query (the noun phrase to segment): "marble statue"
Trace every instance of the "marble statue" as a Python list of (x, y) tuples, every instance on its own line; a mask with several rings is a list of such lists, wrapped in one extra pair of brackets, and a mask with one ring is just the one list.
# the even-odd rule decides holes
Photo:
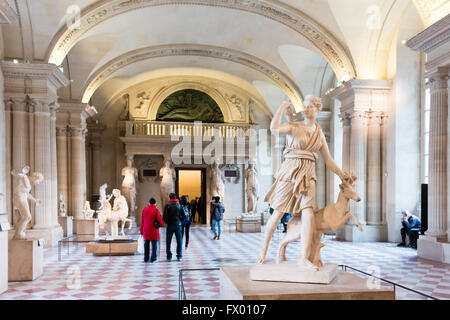
[[(309, 258), (312, 263), (319, 268), (323, 266), (320, 256), (320, 249), (324, 246), (320, 241), (324, 232), (335, 231), (343, 226), (347, 220), (352, 219), (358, 227), (361, 232), (363, 231), (361, 224), (356, 217), (349, 213), (348, 209), (349, 201), (350, 199), (357, 202), (361, 201), (361, 199), (354, 190), (354, 181), (357, 181), (355, 176), (346, 174), (344, 180), (339, 186), (340, 192), (336, 203), (331, 204), (320, 210), (314, 213), (315, 223), (315, 230), (313, 234), (312, 245), (310, 252)], [(276, 263), (280, 263), (280, 261), (286, 261), (286, 257), (285, 253), (287, 244), (290, 242), (295, 241), (301, 238), (301, 221), (300, 216), (295, 215), (288, 223), (286, 236), (281, 240), (279, 244)]]
[(269, 190), (264, 200), (270, 204), (274, 211), (267, 223), (262, 247), (257, 260), (260, 265), (264, 262), (270, 241), (279, 221), (285, 213), (298, 216), (301, 222), (300, 228), (301, 238), (299, 265), (307, 269), (318, 270), (318, 266), (313, 264), (311, 253), (313, 249), (313, 238), (315, 230), (315, 213), (317, 209), (315, 193), (317, 180), (315, 167), (319, 151), (328, 168), (340, 177), (341, 181), (344, 182), (344, 174), (331, 157), (325, 137), (316, 119), (322, 108), (322, 103), (320, 98), (309, 95), (305, 97), (304, 122), (289, 122), (281, 124), (282, 115), (292, 106), (289, 102), (283, 102), (273, 117), (270, 127), (273, 134), (286, 134), (287, 145), (283, 153), (284, 159), (277, 173), (275, 182)]
[(66, 212), (66, 207), (64, 199), (64, 195), (61, 193), (60, 192), (59, 199), (59, 216), (61, 217), (65, 217), (67, 213)]
[(257, 212), (257, 204), (259, 196), (259, 185), (257, 177), (258, 174), (254, 164), (250, 162), (246, 174), (247, 188), (246, 190), (248, 202), (247, 213), (252, 214), (258, 213)]
[(136, 208), (136, 178), (138, 177), (138, 173), (137, 169), (132, 166), (132, 156), (127, 159), (127, 166), (122, 169), (121, 173), (124, 178), (122, 182), (122, 192), (126, 199), (130, 209), (130, 216), (134, 216)]
[(30, 166), (24, 166), (21, 172), (17, 174), (14, 170), (10, 173), (15, 179), (13, 194), (13, 206), (19, 213), (19, 220), (15, 224), (15, 230), (14, 239), (26, 239), (26, 235), (25, 232), (27, 225), (31, 220), (31, 215), (28, 200), (30, 200), (35, 203), (36, 207), (40, 204), (40, 200), (33, 197), (30, 192), (33, 184), (35, 185), (43, 181), (44, 178), (42, 174), (38, 172), (32, 173), (28, 178), (28, 174), (30, 170)]
[(168, 202), (170, 193), (175, 192), (175, 178), (176, 174), (174, 169), (172, 167), (171, 169), (171, 164), (170, 160), (166, 159), (164, 161), (164, 167), (160, 169), (160, 175), (162, 179), (160, 186), (161, 202), (162, 209)]
[(222, 171), (219, 167), (219, 163), (216, 159), (212, 165), (211, 176), (212, 179), (211, 184), (211, 196), (219, 196), (222, 203), (224, 202), (225, 187), (224, 182), (225, 181), (223, 172)]
[(110, 203), (110, 198), (111, 200), (112, 195), (108, 195), (106, 194), (107, 184), (103, 184), (99, 189), (99, 198), (100, 206), (98, 212), (98, 223), (96, 227), (96, 234), (100, 234), (99, 233), (100, 228), (106, 235), (110, 235), (109, 234), (105, 227), (107, 223), (111, 220), (112, 214), (112, 207)]
[(124, 237), (124, 229), (126, 222), (129, 222), (129, 230), (132, 226), (132, 220), (127, 218), (128, 214), (128, 207), (126, 199), (121, 193), (119, 189), (113, 189), (112, 193), (114, 197), (114, 203), (113, 208), (111, 213), (112, 227), (112, 235), (117, 236), (118, 221), (121, 221), (121, 233)]
[(83, 211), (83, 218), (86, 219), (92, 219), (93, 215), (95, 212), (95, 210), (92, 210), (90, 206), (90, 202), (89, 201), (85, 201), (84, 207), (82, 213)]

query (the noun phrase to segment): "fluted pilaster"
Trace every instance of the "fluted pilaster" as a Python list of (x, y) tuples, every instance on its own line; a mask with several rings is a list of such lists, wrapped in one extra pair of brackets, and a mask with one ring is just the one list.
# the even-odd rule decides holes
[(70, 127), (71, 151), (71, 204), (72, 214), (74, 217), (79, 219), (82, 218), (83, 202), (85, 201), (86, 191), (85, 177), (86, 173), (84, 162), (86, 160), (83, 158), (85, 146), (83, 137), (85, 129), (81, 128)]
[(381, 178), (382, 155), (381, 142), (381, 126), (384, 116), (384, 112), (375, 112), (369, 109), (366, 113), (368, 125), (367, 132), (367, 223), (374, 225), (380, 224), (382, 220), (381, 196), (382, 192)]
[(443, 75), (437, 74), (430, 78), (431, 107), (430, 114), (429, 160), (429, 192), (428, 229), (426, 234), (433, 237), (442, 238), (447, 235), (447, 170), (448, 116), (448, 72)]
[(66, 126), (61, 127), (57, 126), (56, 129), (56, 135), (57, 157), (57, 171), (58, 181), (57, 185), (58, 195), (62, 193), (66, 202), (66, 208), (68, 208), (68, 214), (71, 212), (70, 207), (70, 203), (68, 203), (69, 198), (68, 175), (68, 138), (67, 140), (68, 131)]

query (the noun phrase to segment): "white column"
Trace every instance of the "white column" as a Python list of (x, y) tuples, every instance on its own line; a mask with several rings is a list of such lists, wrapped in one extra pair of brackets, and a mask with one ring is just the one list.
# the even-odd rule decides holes
[(52, 208), (52, 212), (56, 212), (56, 214), (52, 214), (53, 221), (52, 222), (53, 226), (58, 224), (58, 186), (57, 163), (57, 157), (56, 134), (56, 111), (59, 106), (55, 103), (50, 110), (50, 132), (51, 166), (51, 176)]
[[(69, 199), (68, 176), (68, 142), (67, 135), (68, 131), (66, 126), (61, 127), (57, 126), (56, 129), (56, 134), (57, 156), (57, 173), (58, 181), (57, 185), (58, 195), (63, 194), (64, 199), (66, 203), (66, 208), (70, 207)], [(68, 216), (70, 212), (68, 209)]]
[(86, 185), (85, 184), (85, 167), (83, 163), (86, 160), (82, 158), (84, 154), (83, 150), (85, 148), (83, 136), (84, 128), (74, 128), (70, 127), (71, 151), (71, 157), (72, 161), (71, 172), (71, 188), (72, 192), (71, 197), (71, 201), (72, 215), (78, 219), (82, 218), (83, 203), (85, 200)]
[(49, 107), (46, 101), (36, 101), (36, 109), (34, 113), (35, 123), (35, 162), (34, 171), (41, 172), (45, 179), (39, 184), (35, 186), (35, 190), (36, 198), (41, 200), (41, 204), (35, 208), (35, 224), (33, 229), (46, 229), (54, 226), (53, 222), (52, 213), (57, 214), (51, 211), (55, 209), (52, 203), (53, 198), (52, 193), (51, 141), (50, 128), (51, 130), (50, 117), (50, 112)]
[(381, 183), (381, 155), (382, 157), (381, 148), (381, 122), (382, 115), (378, 114), (373, 111), (368, 111), (366, 115), (368, 123), (367, 138), (367, 223), (369, 224), (376, 225), (381, 223), (382, 208), (381, 207), (381, 192), (382, 188)]
[(429, 195), (428, 226), (427, 235), (438, 238), (445, 238), (447, 234), (447, 167), (448, 111), (448, 71), (443, 74), (435, 74), (430, 80), (431, 95), (430, 116), (429, 161)]

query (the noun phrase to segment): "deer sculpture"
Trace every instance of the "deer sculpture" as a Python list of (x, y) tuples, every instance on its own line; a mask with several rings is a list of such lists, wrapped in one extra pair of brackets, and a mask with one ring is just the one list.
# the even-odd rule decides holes
[[(361, 201), (361, 199), (354, 190), (354, 182), (356, 181), (357, 177), (353, 175), (346, 175), (343, 182), (339, 185), (340, 191), (337, 202), (315, 212), (315, 231), (313, 235), (313, 240), (309, 256), (309, 260), (318, 267), (323, 266), (320, 256), (320, 250), (324, 245), (320, 240), (324, 232), (334, 231), (340, 228), (351, 218), (356, 224), (361, 232), (363, 231), (361, 224), (356, 217), (349, 213), (348, 208), (349, 201), (350, 199), (357, 202)], [(289, 242), (295, 241), (301, 238), (301, 217), (296, 215), (288, 222), (286, 235), (280, 242), (278, 249), (276, 264), (281, 262), (279, 261), (286, 261), (286, 248)]]

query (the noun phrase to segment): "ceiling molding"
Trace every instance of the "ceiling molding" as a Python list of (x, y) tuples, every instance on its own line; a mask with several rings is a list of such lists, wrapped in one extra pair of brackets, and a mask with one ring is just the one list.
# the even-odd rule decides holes
[(215, 58), (230, 61), (244, 65), (257, 71), (263, 74), (286, 93), (293, 103), (297, 102), (301, 103), (303, 97), (297, 84), (281, 71), (275, 67), (260, 59), (251, 55), (231, 49), (220, 47), (202, 45), (182, 44), (168, 44), (170, 45), (154, 46), (139, 49), (129, 52), (114, 59), (98, 69), (95, 73), (91, 75), (87, 81), (87, 85), (83, 91), (83, 96), (82, 101), (87, 102), (98, 88), (117, 71), (129, 65), (137, 62), (159, 57), (178, 56), (197, 56)]
[(56, 33), (49, 46), (46, 57), (46, 61), (60, 65), (65, 57), (71, 49), (81, 38), (84, 34), (97, 25), (115, 16), (137, 9), (155, 6), (172, 5), (200, 5), (214, 7), (224, 7), (253, 13), (278, 22), (292, 29), (308, 39), (329, 62), (337, 76), (338, 80), (347, 80), (354, 78), (356, 74), (351, 56), (340, 42), (329, 32), (317, 22), (302, 12), (278, 1), (271, 0), (159, 0), (100, 0), (81, 11), (79, 25), (75, 28), (69, 28), (66, 24)]
[(0, 0), (0, 24), (12, 24), (18, 21), (18, 16), (16, 13), (5, 0)]
[(406, 44), (408, 47), (415, 51), (425, 52), (428, 53), (432, 51), (443, 44), (447, 43), (450, 39), (450, 13), (447, 16), (437, 22), (433, 24), (423, 31), (409, 40)]

